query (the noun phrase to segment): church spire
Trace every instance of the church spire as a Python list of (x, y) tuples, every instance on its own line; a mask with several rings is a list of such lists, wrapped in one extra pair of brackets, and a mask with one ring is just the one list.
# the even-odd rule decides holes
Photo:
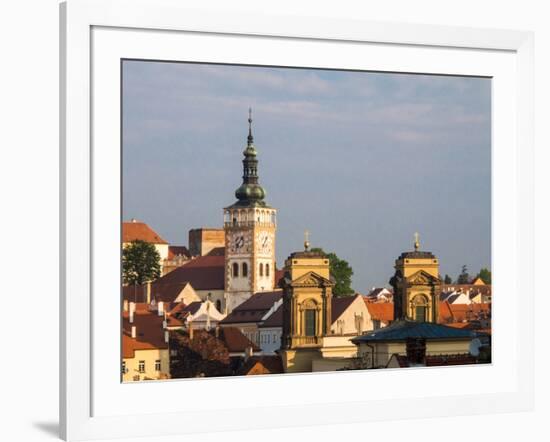
[(258, 206), (267, 207), (264, 201), (265, 195), (265, 190), (259, 185), (258, 166), (257, 154), (252, 133), (252, 109), (249, 108), (248, 124), (249, 128), (246, 148), (243, 152), (244, 157), (243, 161), (243, 184), (236, 190), (235, 195), (238, 200), (237, 205), (242, 206)]
[(253, 145), (252, 125), (252, 110), (250, 106), (249, 108), (249, 116), (248, 121), (249, 125), (248, 142), (248, 146)]

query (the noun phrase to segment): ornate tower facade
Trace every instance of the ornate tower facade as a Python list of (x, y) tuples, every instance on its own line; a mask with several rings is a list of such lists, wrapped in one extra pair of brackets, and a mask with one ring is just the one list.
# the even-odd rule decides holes
[(253, 141), (251, 111), (249, 111), (249, 129), (247, 145), (244, 151), (242, 184), (235, 192), (237, 201), (229, 207), (224, 208), (225, 249), (225, 287), (226, 309), (228, 313), (257, 292), (272, 291), (275, 285), (275, 253), (276, 209), (271, 207), (264, 201), (266, 192), (259, 183), (257, 151)]
[(421, 322), (430, 322), (437, 323), (439, 314), (439, 299), (441, 291), (441, 281), (439, 277), (439, 261), (431, 252), (421, 251), (417, 233), (415, 236), (414, 251), (402, 253), (395, 262), (395, 275), (389, 280), (394, 290), (394, 316), (395, 320), (406, 319)]
[(323, 253), (309, 251), (309, 244), (306, 239), (305, 251), (292, 253), (285, 262), (285, 272), (283, 281), (283, 322), (281, 355), (285, 372), (296, 372), (311, 371), (313, 360), (321, 357), (320, 351), (323, 346), (324, 337), (330, 335), (330, 329), (332, 322), (332, 291), (334, 284), (330, 277), (329, 266), (329, 260)]

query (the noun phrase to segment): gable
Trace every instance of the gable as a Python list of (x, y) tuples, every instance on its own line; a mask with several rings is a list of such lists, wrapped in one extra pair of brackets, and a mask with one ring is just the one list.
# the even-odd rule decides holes
[(405, 279), (407, 282), (414, 285), (430, 285), (440, 283), (440, 280), (423, 270), (419, 270)]
[(333, 286), (334, 283), (318, 274), (312, 271), (307, 273), (294, 280), (290, 284), (294, 287), (322, 287)]

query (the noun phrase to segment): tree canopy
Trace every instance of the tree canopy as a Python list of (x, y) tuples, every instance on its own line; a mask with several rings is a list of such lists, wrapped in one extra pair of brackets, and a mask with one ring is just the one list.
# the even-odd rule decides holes
[(210, 333), (205, 330), (195, 330), (192, 339), (187, 332), (179, 331), (171, 334), (170, 345), (170, 349), (176, 352), (171, 358), (171, 367), (170, 369), (172, 378), (181, 378), (210, 376), (227, 376), (232, 374), (231, 363), (228, 350), (222, 342)]
[(466, 265), (463, 265), (462, 268), (461, 273), (458, 277), (457, 280), (457, 284), (469, 284), (470, 282), (470, 277)]
[(487, 268), (482, 268), (478, 274), (478, 277), (486, 284), (490, 285), (491, 283), (492, 278), (492, 274), (490, 270)]
[(122, 255), (122, 261), (123, 281), (127, 284), (142, 284), (148, 281), (152, 281), (158, 278), (161, 273), (160, 256), (154, 245), (141, 240), (135, 240), (127, 246), (123, 248)]
[(446, 285), (452, 284), (452, 278), (447, 274), (445, 274), (444, 280), (444, 284), (448, 284)]
[(331, 276), (335, 279), (335, 285), (333, 289), (333, 295), (337, 297), (350, 296), (354, 294), (355, 292), (351, 286), (352, 282), (353, 269), (346, 260), (340, 258), (333, 252), (328, 253), (324, 252), (322, 248), (313, 248), (312, 251), (317, 252), (325, 253), (325, 254), (329, 260), (329, 268)]

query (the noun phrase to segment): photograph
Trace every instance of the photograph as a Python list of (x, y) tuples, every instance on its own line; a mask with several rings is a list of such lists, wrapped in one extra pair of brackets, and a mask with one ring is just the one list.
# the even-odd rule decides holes
[(121, 234), (120, 255), (121, 335), (121, 369), (121, 382), (199, 378), (491, 364), (492, 312), (491, 258), (492, 156), (492, 78), (484, 77), (291, 67), (122, 59), (121, 64)]

